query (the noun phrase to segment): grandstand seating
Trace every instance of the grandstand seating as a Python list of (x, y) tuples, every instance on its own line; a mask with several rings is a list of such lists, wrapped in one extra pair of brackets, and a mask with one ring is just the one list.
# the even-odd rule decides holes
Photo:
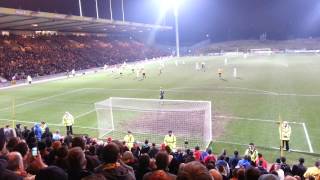
[[(162, 179), (186, 179), (190, 180), (215, 179), (239, 179), (253, 180), (264, 179), (266, 175), (270, 179), (291, 179), (295, 180), (304, 179), (319, 179), (320, 175), (320, 161), (316, 162), (314, 167), (307, 168), (303, 165), (304, 160), (300, 158), (299, 163), (291, 168), (286, 162), (284, 157), (279, 158), (273, 164), (268, 166), (266, 161), (260, 153), (256, 160), (252, 160), (253, 154), (249, 154), (242, 157), (236, 150), (234, 156), (230, 156), (224, 151), (218, 156), (212, 154), (210, 149), (202, 151), (197, 147), (193, 150), (188, 149), (184, 152), (180, 150), (174, 152), (167, 146), (161, 145), (160, 148), (154, 144), (150, 145), (148, 141), (141, 145), (135, 144), (130, 151), (125, 143), (118, 140), (113, 140), (109, 137), (105, 143), (96, 139), (85, 136), (77, 137), (73, 137), (70, 135), (62, 136), (58, 131), (53, 134), (49, 131), (49, 127), (39, 131), (40, 126), (36, 125), (31, 130), (26, 128), (22, 130), (19, 125), (14, 129), (8, 126), (0, 129), (0, 179), (17, 179), (21, 178), (38, 179), (47, 179), (49, 174), (51, 179), (79, 179), (83, 178), (94, 179), (123, 179), (127, 180), (138, 179), (153, 179), (161, 174)], [(39, 151), (39, 155), (34, 155), (33, 147), (37, 147)]]
[(168, 54), (156, 48), (147, 46), (144, 44), (135, 40), (131, 40), (128, 38), (119, 38), (88, 36), (64, 36), (60, 35), (46, 36), (29, 36), (12, 35), (8, 36), (0, 36), (0, 76), (1, 76), (9, 80), (16, 74), (16, 80), (25, 79), (28, 74), (34, 77), (48, 75), (70, 71), (73, 69), (78, 70), (98, 67), (102, 67), (104, 64), (111, 65), (121, 63), (125, 61), (130, 62), (150, 58), (164, 56)]

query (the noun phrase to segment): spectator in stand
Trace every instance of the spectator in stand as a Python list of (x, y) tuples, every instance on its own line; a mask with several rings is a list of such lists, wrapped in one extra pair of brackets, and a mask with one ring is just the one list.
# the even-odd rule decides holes
[(286, 163), (286, 158), (285, 157), (281, 157), (280, 159), (281, 161), (281, 165), (280, 163), (281, 168), (284, 172), (285, 177), (286, 176), (288, 175), (292, 175), (292, 174), (290, 166)]
[(223, 178), (219, 171), (218, 171), (215, 169), (211, 169), (209, 172), (211, 176), (212, 176), (214, 180), (223, 180)]
[(53, 165), (54, 165), (64, 170), (68, 169), (67, 168), (67, 160), (66, 162), (67, 158), (68, 150), (66, 146), (61, 146), (57, 151), (55, 157), (55, 161), (54, 159)]
[(14, 145), (13, 151), (18, 152), (20, 153), (23, 159), (23, 162), (26, 162), (28, 156), (27, 156), (29, 152), (29, 150), (28, 145), (24, 142), (23, 141), (19, 142), (15, 147)]
[(43, 135), (44, 132), (45, 133), (47, 126), (47, 125), (43, 120), (40, 125), (40, 127)]
[(235, 169), (238, 164), (238, 163), (241, 158), (239, 156), (239, 152), (238, 151), (234, 151), (234, 155), (229, 161), (229, 165), (231, 170)]
[[(86, 160), (87, 165), (86, 166), (88, 170), (93, 171), (100, 163), (100, 162), (96, 156), (88, 155), (90, 154), (85, 154)], [(72, 147), (80, 147), (84, 152), (85, 150), (85, 144), (86, 144), (84, 139), (81, 137), (74, 137), (72, 140)]]
[(11, 137), (13, 138), (10, 138), (6, 145), (6, 149), (10, 152), (12, 152), (15, 146), (19, 143), (19, 139), (15, 137)]
[(86, 169), (86, 160), (85, 155), (81, 148), (79, 147), (74, 147), (69, 150), (67, 157), (67, 162), (68, 166), (67, 170), (69, 177), (68, 179), (71, 180), (80, 180), (85, 177), (88, 176), (90, 176), (92, 173)]
[(20, 138), (21, 140), (23, 138), (21, 126), (21, 124), (16, 124), (15, 133), (16, 131), (16, 136)]
[(103, 164), (102, 164), (95, 169), (95, 173), (100, 173), (104, 175), (106, 179), (114, 180), (118, 179), (135, 180), (135, 177), (134, 172), (132, 168), (125, 165), (120, 162), (119, 163), (120, 153), (120, 148), (114, 143), (110, 143), (104, 147), (102, 151), (102, 158)]
[(22, 131), (22, 135), (24, 139), (28, 139), (29, 135), (31, 131), (26, 127), (28, 126), (24, 126), (24, 130)]
[(255, 162), (257, 167), (260, 161), (262, 162), (262, 165), (261, 166), (265, 169), (267, 170), (268, 166), (268, 164), (266, 160), (264, 158), (261, 153), (258, 153), (258, 156)]
[(7, 143), (11, 138), (16, 137), (16, 133), (14, 129), (10, 128), (9, 124), (8, 126), (7, 124), (4, 129), (4, 134), (6, 138)]
[(196, 161), (200, 161), (201, 155), (200, 147), (198, 146), (196, 146), (193, 154)]
[(142, 154), (139, 158), (138, 162), (138, 166), (136, 172), (135, 170), (135, 175), (137, 180), (142, 180), (144, 175), (147, 173), (152, 171), (150, 167), (149, 166), (150, 162), (150, 158), (148, 154)]
[(19, 176), (12, 171), (7, 169), (8, 162), (6, 160), (2, 159), (0, 159), (0, 179), (7, 180), (23, 180), (23, 177)]
[(262, 160), (261, 159), (258, 163), (256, 168), (260, 171), (260, 174), (268, 174), (267, 168), (264, 167), (264, 161)]
[(303, 176), (307, 169), (304, 165), (304, 160), (305, 162), (304, 158), (299, 158), (299, 163), (294, 165), (293, 164), (292, 171), (292, 175), (296, 176), (296, 175), (300, 177), (303, 180), (304, 180), (304, 176)]
[(209, 148), (208, 151), (207, 150), (208, 154), (209, 155), (205, 158), (204, 162), (207, 166), (208, 163), (212, 163), (215, 164), (216, 162), (216, 158), (212, 152), (211, 148), (210, 150)]
[(137, 167), (137, 163), (136, 160), (131, 151), (127, 151), (125, 152), (124, 152), (122, 156), (122, 160), (124, 163), (132, 168), (134, 169), (132, 170), (136, 171)]
[(60, 168), (55, 166), (48, 166), (50, 167), (45, 167), (40, 169), (36, 176), (35, 180), (68, 180), (68, 174)]
[(247, 180), (258, 180), (261, 174), (259, 170), (255, 168), (251, 167), (245, 170), (245, 176)]
[(159, 151), (159, 149), (157, 148), (155, 143), (152, 143), (152, 146), (149, 152), (150, 159), (151, 158), (155, 158), (156, 155)]
[(271, 172), (275, 170), (275, 166), (278, 165), (282, 164), (281, 163), (281, 162), (280, 158), (277, 158), (275, 162), (275, 163), (272, 164), (269, 170), (269, 172)]
[[(156, 156), (156, 164), (157, 170), (161, 170), (165, 172), (166, 172), (166, 173), (170, 178), (171, 179), (175, 179), (176, 177), (177, 176), (168, 172), (169, 161), (169, 157), (167, 153), (165, 152), (159, 152)], [(150, 173), (145, 174), (143, 178), (144, 179), (150, 179), (151, 174), (152, 175), (151, 171)]]
[(251, 165), (249, 158), (251, 158), (247, 155), (246, 155), (242, 158), (244, 159), (239, 160), (238, 165), (239, 167), (247, 169), (252, 166)]
[(53, 134), (50, 132), (49, 127), (47, 127), (43, 130), (45, 131), (41, 131), (43, 132), (41, 138), (43, 140), (48, 139), (52, 139), (53, 138)]
[(212, 177), (207, 169), (204, 165), (197, 161), (192, 161), (194, 162), (190, 162), (186, 164), (185, 164), (181, 171), (180, 170), (177, 176), (177, 180), (212, 180)]
[(7, 169), (8, 169), (14, 172), (19, 176), (24, 177), (26, 177), (27, 173), (25, 171), (22, 157), (20, 153), (18, 152), (11, 152), (7, 155), (8, 161), (8, 165)]
[(316, 161), (314, 166), (312, 167), (307, 168), (307, 169), (304, 175), (304, 179), (305, 177), (306, 179), (311, 177), (315, 179), (315, 180), (319, 180), (320, 178), (320, 160)]
[(35, 136), (37, 140), (37, 141), (41, 141), (42, 133), (42, 131), (39, 124), (37, 122), (34, 127), (34, 130)]
[(46, 144), (45, 142), (38, 142), (37, 148), (38, 146), (38, 151), (39, 151), (42, 158), (45, 163), (48, 164), (48, 157), (49, 153), (47, 149)]
[(149, 142), (150, 141), (146, 140), (145, 141), (141, 148), (141, 154), (148, 153), (149, 153), (150, 149)]
[(59, 141), (62, 137), (59, 130), (57, 130), (54, 134), (53, 132), (52, 139), (54, 141)]

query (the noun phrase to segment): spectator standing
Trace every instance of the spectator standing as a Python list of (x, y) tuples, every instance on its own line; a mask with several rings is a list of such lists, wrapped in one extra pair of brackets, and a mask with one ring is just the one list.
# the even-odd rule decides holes
[(63, 119), (63, 123), (66, 128), (66, 132), (67, 134), (70, 133), (70, 135), (73, 135), (73, 131), (72, 127), (74, 123), (74, 118), (69, 112), (65, 112), (65, 113), (62, 119)]
[(291, 127), (288, 123), (287, 121), (283, 121), (282, 125), (281, 123), (279, 129), (280, 139), (282, 143), (281, 148), (286, 148), (284, 149), (288, 151), (290, 150), (289, 145), (290, 138), (291, 134)]
[(102, 164), (95, 169), (95, 173), (99, 173), (104, 175), (106, 179), (111, 180), (123, 179), (128, 180), (134, 180), (136, 179), (132, 168), (125, 165), (119, 162), (120, 153), (120, 149), (116, 144), (111, 142), (112, 143), (107, 144), (102, 150), (102, 158), (103, 164)]
[(295, 177), (295, 175), (299, 176), (302, 180), (304, 180), (304, 176), (303, 176), (307, 169), (304, 165), (304, 160), (305, 162), (304, 158), (299, 158), (299, 163), (294, 165), (293, 164), (292, 171), (292, 175), (294, 175)]
[(320, 160), (319, 160), (317, 161), (316, 161), (314, 166), (312, 167), (307, 168), (307, 169), (304, 175), (304, 178), (308, 178), (311, 177), (316, 178), (314, 179), (319, 180), (320, 178)]

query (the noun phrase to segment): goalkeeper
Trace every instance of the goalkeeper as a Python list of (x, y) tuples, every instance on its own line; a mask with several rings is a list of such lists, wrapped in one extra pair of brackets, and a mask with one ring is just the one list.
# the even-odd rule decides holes
[(176, 147), (176, 138), (173, 134), (171, 130), (169, 132), (168, 130), (168, 135), (166, 135), (164, 139), (164, 143), (165, 145), (170, 147), (171, 150), (174, 150)]
[(63, 119), (63, 124), (66, 126), (67, 134), (69, 134), (73, 135), (72, 125), (74, 124), (74, 118), (69, 112), (65, 112), (65, 113), (62, 119)]

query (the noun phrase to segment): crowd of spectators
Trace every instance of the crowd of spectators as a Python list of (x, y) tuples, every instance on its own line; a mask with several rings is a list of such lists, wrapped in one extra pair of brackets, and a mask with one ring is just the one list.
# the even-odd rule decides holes
[[(47, 126), (36, 126), (30, 129), (25, 126), (23, 130), (18, 124), (16, 128), (5, 127), (0, 129), (0, 179), (4, 180), (25, 179), (66, 180), (64, 179), (78, 180), (103, 179), (112, 180), (169, 180), (173, 179), (182, 180), (263, 180), (299, 180), (303, 179), (316, 180), (320, 180), (320, 161), (317, 161), (313, 167), (306, 168), (304, 165), (304, 159), (300, 158), (298, 164), (291, 166), (286, 163), (286, 157), (279, 157), (274, 163), (269, 164), (264, 158), (262, 154), (258, 152), (252, 142), (243, 156), (235, 150), (233, 156), (229, 156), (225, 150), (220, 155), (214, 155), (211, 149), (201, 150), (198, 146), (193, 149), (179, 150), (172, 151), (169, 146), (150, 144), (147, 139), (141, 146), (134, 142), (133, 148), (129, 149), (125, 142), (108, 138), (106, 142), (85, 136), (72, 136), (68, 134), (64, 136), (57, 131), (53, 134)], [(37, 132), (39, 127), (41, 132), (40, 138)], [(44, 127), (44, 131), (40, 128)]]
[(148, 46), (138, 41), (126, 37), (120, 38), (89, 36), (65, 36), (61, 35), (41, 36), (31, 36), (11, 35), (9, 36), (0, 36), (0, 75), (8, 80), (10, 80), (15, 75), (16, 80), (25, 79), (27, 75), (34, 77), (48, 75), (70, 71), (73, 69), (78, 70), (100, 67), (107, 65), (111, 65), (128, 62), (169, 55), (164, 52), (156, 48)]

